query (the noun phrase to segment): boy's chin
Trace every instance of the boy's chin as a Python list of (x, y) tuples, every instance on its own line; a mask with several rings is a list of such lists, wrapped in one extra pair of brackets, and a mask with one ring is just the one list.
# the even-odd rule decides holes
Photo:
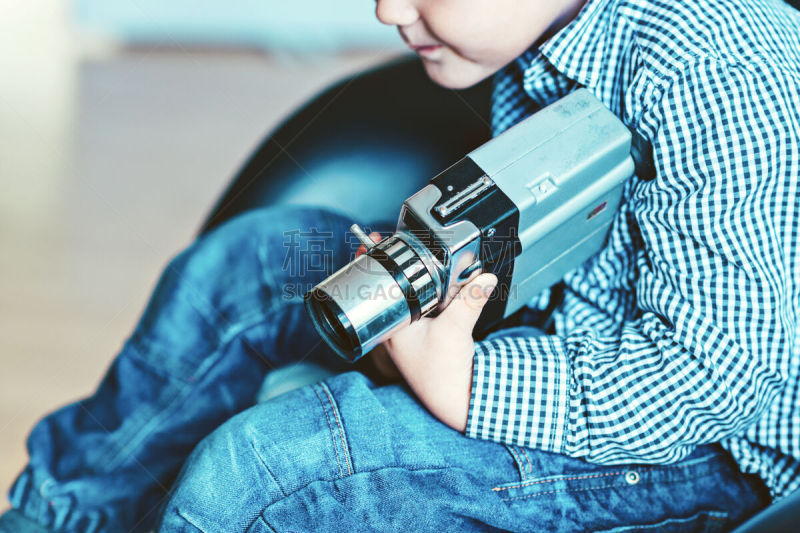
[(423, 59), (423, 64), (427, 74), (433, 82), (445, 88), (452, 89), (466, 89), (484, 80), (497, 71), (475, 65), (451, 65), (446, 62), (436, 62)]

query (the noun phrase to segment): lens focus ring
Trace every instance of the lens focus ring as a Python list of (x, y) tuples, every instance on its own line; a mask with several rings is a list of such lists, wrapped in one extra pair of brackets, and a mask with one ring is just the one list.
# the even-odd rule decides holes
[(377, 246), (395, 263), (409, 283), (419, 303), (420, 315), (424, 316), (438, 304), (436, 285), (431, 275), (420, 258), (413, 249), (402, 240), (395, 236), (391, 236)]

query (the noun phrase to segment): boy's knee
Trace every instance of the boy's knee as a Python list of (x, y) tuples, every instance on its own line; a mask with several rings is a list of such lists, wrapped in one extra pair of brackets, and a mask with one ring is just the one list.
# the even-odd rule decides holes
[(257, 515), (263, 507), (283, 496), (280, 484), (271, 476), (269, 463), (257, 453), (253, 435), (246, 418), (242, 419), (240, 415), (224, 424), (204, 439), (192, 453), (175, 483), (169, 500), (163, 511), (161, 531), (217, 531), (224, 524), (239, 524), (244, 517)]
[(341, 476), (342, 455), (345, 451), (340, 440), (333, 441), (329, 421), (318, 395), (318, 385), (296, 390), (254, 407), (234, 417), (214, 431), (195, 448), (175, 483), (171, 497), (163, 512), (163, 531), (181, 531), (179, 525), (189, 523), (204, 531), (218, 530), (224, 524), (240, 523), (244, 516), (255, 517), (266, 507), (314, 481), (335, 479)]
[[(345, 241), (346, 221), (341, 216), (319, 209), (288, 206), (278, 206), (259, 209), (237, 216), (209, 233), (198, 238), (195, 243), (174, 259), (170, 266), (189, 282), (203, 285), (215, 280), (218, 285), (224, 286), (226, 293), (249, 290), (255, 282), (266, 288), (283, 289), (290, 282), (307, 282), (314, 285), (348, 260), (350, 247)], [(277, 294), (263, 294), (268, 298), (285, 296), (282, 289)]]
[(159, 284), (162, 290), (156, 292), (164, 301), (157, 305), (162, 309), (164, 305), (186, 303), (213, 326), (235, 323), (240, 319), (270, 312), (286, 303), (300, 301), (306, 287), (295, 286), (303, 283), (312, 284), (333, 271), (334, 266), (344, 258), (333, 236), (339, 228), (324, 229), (335, 216), (316, 209), (289, 207), (270, 207), (256, 210), (237, 216), (199, 238), (169, 263)]

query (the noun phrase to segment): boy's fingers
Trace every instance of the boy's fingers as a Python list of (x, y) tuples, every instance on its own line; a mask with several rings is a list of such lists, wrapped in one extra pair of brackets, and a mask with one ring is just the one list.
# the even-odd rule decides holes
[(497, 278), (493, 274), (485, 273), (480, 275), (462, 288), (453, 300), (441, 314), (440, 316), (445, 322), (470, 334), (493, 290), (497, 283)]
[[(376, 232), (369, 233), (369, 236), (375, 243), (379, 243), (382, 238), (380, 233)], [(366, 252), (366, 248), (363, 244), (358, 247), (355, 256), (358, 257)]]

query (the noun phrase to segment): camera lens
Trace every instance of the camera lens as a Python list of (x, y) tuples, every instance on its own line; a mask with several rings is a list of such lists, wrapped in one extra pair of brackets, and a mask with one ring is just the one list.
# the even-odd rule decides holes
[(328, 294), (316, 288), (306, 294), (304, 299), (305, 307), (315, 325), (340, 355), (350, 360), (358, 359), (361, 355), (361, 346), (358, 340), (355, 330), (344, 312)]
[(320, 283), (305, 295), (305, 307), (316, 329), (332, 349), (345, 360), (354, 362), (389, 337), (396, 331), (417, 319), (422, 313), (434, 307), (437, 302), (437, 290), (430, 276), (416, 253), (393, 235), (369, 252), (360, 256)]

